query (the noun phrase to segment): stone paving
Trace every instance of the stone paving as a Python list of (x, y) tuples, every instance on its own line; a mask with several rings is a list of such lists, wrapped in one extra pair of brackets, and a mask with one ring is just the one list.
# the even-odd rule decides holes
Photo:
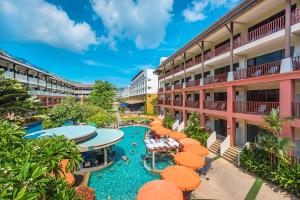
[[(234, 165), (222, 158), (220, 158), (214, 161), (209, 161), (217, 155), (210, 153), (207, 158), (207, 165), (208, 171), (206, 177), (210, 179), (206, 181), (203, 177), (200, 187), (193, 192), (193, 196), (197, 199), (211, 199), (234, 200), (243, 200), (246, 196), (252, 185), (255, 181), (256, 177), (255, 177), (244, 172), (238, 168)], [(273, 188), (268, 184), (264, 182), (258, 194), (256, 199), (261, 200), (280, 200), (297, 199), (282, 191)]]

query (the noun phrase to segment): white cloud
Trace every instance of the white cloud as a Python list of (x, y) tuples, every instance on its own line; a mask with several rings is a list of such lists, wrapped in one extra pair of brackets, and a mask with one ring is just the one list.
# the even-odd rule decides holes
[(77, 23), (69, 18), (66, 12), (60, 8), (43, 0), (20, 0), (16, 1), (6, 0), (0, 0), (0, 27), (2, 31), (6, 31), (4, 34), (5, 36), (15, 40), (40, 42), (45, 43), (54, 47), (80, 52), (86, 50), (91, 45), (97, 44), (96, 34), (86, 22)]
[(88, 65), (93, 66), (107, 68), (114, 68), (110, 65), (109, 65), (95, 61), (96, 60), (87, 59), (86, 60), (82, 60), (82, 62)]
[(182, 14), (187, 22), (194, 22), (198, 21), (203, 20), (207, 17), (206, 13), (210, 12), (211, 10), (222, 7), (227, 8), (232, 8), (235, 4), (241, 0), (193, 0), (191, 4), (185, 10), (184, 9)]
[(112, 49), (116, 49), (116, 39), (129, 39), (134, 41), (137, 48), (141, 49), (157, 47), (164, 38), (165, 34), (165, 29), (172, 17), (171, 11), (172, 13), (173, 0), (121, 0), (92, 0), (92, 6), (94, 11), (101, 19), (107, 31), (107, 35), (105, 38), (106, 43), (108, 43)]

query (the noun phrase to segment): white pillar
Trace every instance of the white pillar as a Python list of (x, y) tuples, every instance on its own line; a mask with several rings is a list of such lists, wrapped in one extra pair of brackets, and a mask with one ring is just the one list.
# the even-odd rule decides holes
[(154, 171), (155, 167), (155, 152), (153, 150), (152, 155), (152, 168)]
[(107, 165), (107, 148), (105, 146), (104, 151), (104, 165)]

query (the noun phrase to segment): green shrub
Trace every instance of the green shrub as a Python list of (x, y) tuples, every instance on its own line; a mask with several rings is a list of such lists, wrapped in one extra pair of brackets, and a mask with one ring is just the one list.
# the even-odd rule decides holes
[(163, 123), (164, 127), (171, 129), (172, 129), (172, 125), (174, 124), (175, 120), (175, 119), (172, 115), (171, 113), (167, 112), (164, 118)]

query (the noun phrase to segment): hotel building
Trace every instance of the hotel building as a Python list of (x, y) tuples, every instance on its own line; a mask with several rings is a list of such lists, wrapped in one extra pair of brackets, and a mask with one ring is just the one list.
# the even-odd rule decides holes
[(126, 95), (126, 101), (129, 105), (130, 110), (137, 110), (144, 106), (146, 113), (152, 113), (153, 111), (153, 107), (151, 101), (156, 98), (157, 98), (158, 84), (158, 76), (154, 73), (155, 69), (144, 69), (146, 70), (142, 70), (132, 78), (131, 83), (127, 91), (125, 89), (123, 93), (125, 97)]
[(284, 127), (283, 136), (291, 138), (296, 145), (295, 155), (300, 155), (300, 20), (300, 0), (245, 0), (220, 19), (198, 35), (159, 65), (156, 71), (159, 76), (159, 110), (163, 115), (168, 109), (181, 123), (185, 124), (191, 112), (199, 112), (201, 116), (201, 126), (212, 129), (217, 134), (208, 140), (208, 148), (215, 143), (219, 146), (221, 155), (231, 148), (242, 147), (246, 142), (255, 142), (263, 120), (263, 116), (269, 113), (272, 108), (280, 108), (280, 117), (296, 117), (291, 125)]
[(20, 83), (29, 88), (29, 94), (33, 96), (37, 96), (46, 107), (51, 107), (56, 105), (61, 102), (62, 99), (67, 96), (73, 96), (81, 99), (89, 95), (92, 89), (93, 85), (91, 84), (85, 84), (75, 83), (64, 79), (31, 65), (10, 56), (4, 52), (0, 52), (0, 69), (5, 69), (4, 76), (9, 78), (13, 78), (19, 81)]

